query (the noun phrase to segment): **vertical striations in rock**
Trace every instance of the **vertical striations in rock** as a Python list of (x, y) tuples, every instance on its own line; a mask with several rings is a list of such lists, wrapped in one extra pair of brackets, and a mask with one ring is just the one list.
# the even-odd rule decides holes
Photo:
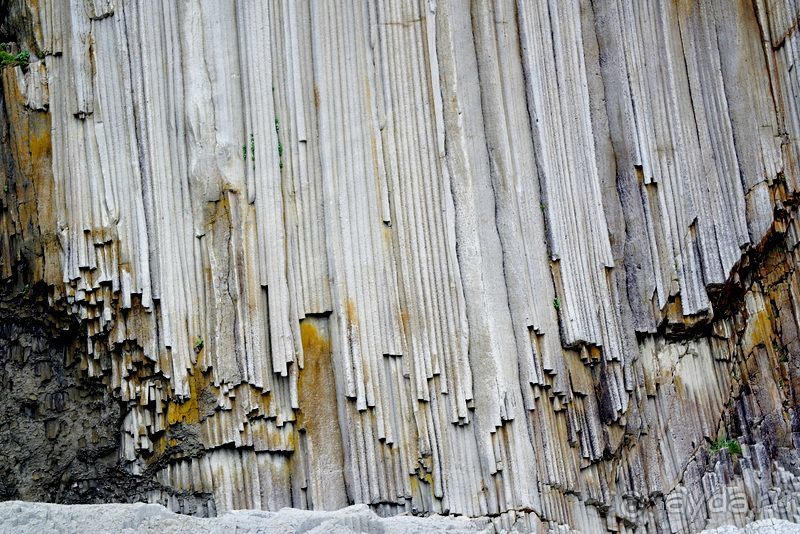
[(797, 215), (800, 192), (800, 4), (795, 0), (492, 0), (260, 1), (5, 0), (0, 3), (2, 105), (0, 109), (0, 390), (0, 497), (68, 501), (149, 500), (187, 514), (212, 515), (235, 509), (334, 509), (365, 502), (384, 515), (406, 512), (489, 516), (497, 529), (680, 532), (764, 517), (800, 518), (800, 220)]

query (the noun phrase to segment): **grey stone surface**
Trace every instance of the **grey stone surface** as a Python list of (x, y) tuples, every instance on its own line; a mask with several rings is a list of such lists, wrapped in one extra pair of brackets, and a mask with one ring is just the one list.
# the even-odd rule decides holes
[(794, 534), (800, 532), (800, 525), (779, 519), (767, 519), (756, 521), (740, 528), (729, 526), (721, 527), (713, 529), (704, 530), (701, 534)]
[(62, 505), (13, 501), (0, 503), (0, 534), (71, 534), (80, 533), (113, 534), (193, 534), (197, 533), (220, 534), (235, 533), (246, 534), (329, 534), (377, 533), (382, 534), (415, 534), (489, 532), (486, 521), (431, 516), (426, 518), (400, 516), (380, 518), (365, 505), (355, 505), (333, 512), (315, 512), (287, 508), (276, 512), (252, 511), (234, 511), (215, 518), (199, 518), (176, 514), (157, 504)]

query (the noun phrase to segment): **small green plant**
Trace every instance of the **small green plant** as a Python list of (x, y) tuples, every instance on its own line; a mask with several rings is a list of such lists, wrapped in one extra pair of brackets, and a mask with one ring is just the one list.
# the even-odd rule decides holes
[(3, 45), (3, 48), (0, 52), (0, 67), (16, 66), (20, 66), (28, 64), (30, 59), (30, 53), (27, 51), (23, 51), (16, 54), (12, 54), (6, 50), (7, 45)]
[(276, 116), (275, 121), (275, 129), (278, 141), (277, 147), (279, 158), (279, 167), (282, 171), (283, 167), (283, 161), (282, 157), (283, 153), (283, 149), (282, 144), (280, 140), (280, 121)]
[(545, 212), (547, 207), (547, 204), (544, 202), (540, 202), (539, 206), (542, 212)]
[(242, 146), (242, 152), (243, 160), (246, 161), (247, 159), (247, 146), (248, 145), (244, 144)]
[(254, 164), (255, 160), (255, 147), (254, 136), (251, 132), (250, 137), (250, 148), (251, 160)]
[(556, 311), (560, 310), (560, 300), (557, 298), (556, 297), (553, 301), (553, 307), (554, 307)]
[(788, 348), (784, 346), (776, 340), (772, 340), (772, 346), (773, 350), (778, 357), (779, 363), (788, 363), (789, 359), (789, 354)]
[(199, 353), (203, 348), (204, 346), (204, 342), (202, 338), (198, 337), (197, 337), (194, 344), (194, 349), (195, 353)]
[(733, 456), (742, 454), (742, 449), (740, 444), (736, 439), (728, 438), (723, 438), (725, 439), (720, 439), (713, 443), (712, 442), (711, 451), (714, 454), (718, 453), (723, 449), (727, 450), (729, 454)]

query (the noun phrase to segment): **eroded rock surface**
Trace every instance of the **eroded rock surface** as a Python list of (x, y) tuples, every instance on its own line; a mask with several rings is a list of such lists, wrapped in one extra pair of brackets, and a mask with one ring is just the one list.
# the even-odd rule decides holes
[(148, 501), (204, 517), (242, 508), (331, 510), (363, 502), (382, 515), (435, 513), (487, 518), (493, 529), (686, 532), (766, 518), (800, 520), (800, 271), (799, 189), (800, 110), (800, 5), (794, 0), (395, 1), (241, 1), (3, 0), (0, 33), (12, 52), (29, 51), (29, 60), (3, 63), (0, 127), (0, 275), (4, 284), (0, 333), (0, 476), (0, 496), (73, 502)]
[(62, 316), (47, 307), (46, 299), (38, 293), (47, 288), (24, 286), (20, 292), (1, 295), (0, 300), (0, 377), (0, 441), (3, 459), (0, 463), (0, 498), (64, 502), (121, 501), (146, 497), (147, 481), (121, 468), (118, 461), (119, 435), (123, 407), (101, 380), (87, 379), (79, 365), (86, 356), (82, 340), (78, 336), (79, 324), (74, 317)]

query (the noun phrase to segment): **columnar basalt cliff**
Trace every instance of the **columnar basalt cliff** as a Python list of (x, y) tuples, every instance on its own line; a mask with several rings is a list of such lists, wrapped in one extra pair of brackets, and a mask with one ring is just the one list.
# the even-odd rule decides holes
[(233, 509), (335, 509), (362, 502), (384, 515), (406, 512), (489, 517), (497, 529), (680, 532), (768, 517), (800, 520), (800, 168), (800, 3), (796, 0), (358, 0), (164, 0), (1, 0), (2, 98), (0, 109), (0, 498), (67, 502), (152, 501), (184, 513), (209, 516)]

